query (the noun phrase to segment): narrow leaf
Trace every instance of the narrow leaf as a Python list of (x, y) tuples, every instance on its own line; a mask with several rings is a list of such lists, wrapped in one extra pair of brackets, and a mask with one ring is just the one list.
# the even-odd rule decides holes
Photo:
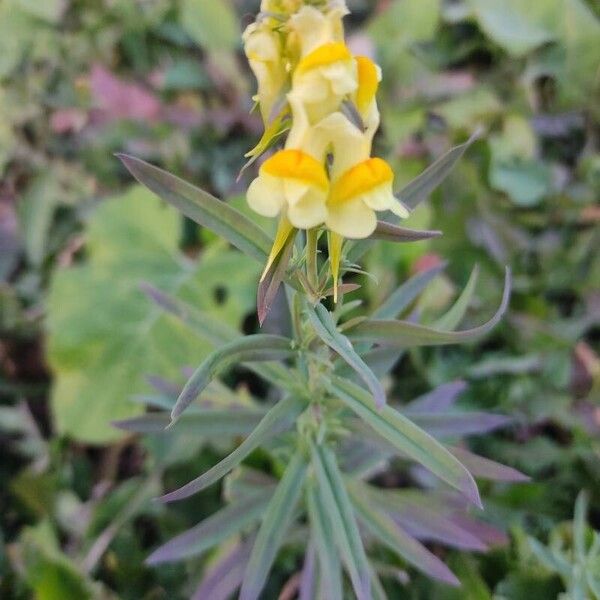
[(224, 459), (205, 473), (177, 490), (169, 493), (159, 499), (163, 502), (168, 502), (182, 500), (194, 494), (211, 485), (220, 479), (239, 464), (252, 452), (268, 440), (285, 431), (294, 425), (297, 418), (305, 407), (304, 402), (294, 397), (289, 397), (280, 401), (267, 413), (253, 432), (245, 439), (243, 443)]
[(408, 410), (401, 411), (416, 424), (435, 438), (454, 437), (459, 437), (471, 435), (480, 435), (504, 427), (512, 422), (511, 418), (504, 415), (482, 412), (439, 412), (427, 414), (422, 412), (413, 413)]
[(459, 581), (445, 564), (428, 550), (420, 543), (409, 535), (386, 513), (373, 508), (367, 486), (355, 483), (349, 489), (351, 498), (361, 520), (379, 541), (394, 551), (412, 565), (429, 576), (454, 586), (460, 585)]
[[(317, 597), (318, 589), (318, 571), (316, 563), (316, 552), (314, 544), (310, 543), (306, 552), (304, 563), (301, 575), (299, 587), (298, 600), (312, 600)], [(338, 597), (330, 599), (333, 600), (338, 600)], [(326, 597), (331, 598), (331, 596)]]
[(266, 271), (258, 286), (257, 299), (257, 311), (259, 322), (261, 326), (266, 318), (277, 295), (277, 293), (285, 277), (294, 246), (295, 235), (290, 235), (286, 240), (283, 248), (276, 258)]
[(448, 263), (441, 263), (430, 268), (412, 277), (387, 298), (385, 302), (373, 312), (372, 319), (394, 319), (412, 304), (412, 303), (435, 277), (441, 273), (446, 267)]
[(246, 571), (240, 594), (240, 600), (257, 600), (264, 586), (276, 556), (278, 550), (284, 541), (284, 537), (291, 522), (295, 507), (300, 497), (303, 486), (307, 465), (304, 457), (301, 452), (296, 452), (287, 467), (285, 473), (264, 513), (263, 521), (258, 533)]
[(372, 394), (378, 407), (385, 405), (385, 392), (381, 384), (375, 375), (367, 365), (355, 351), (350, 342), (346, 337), (337, 331), (336, 325), (331, 315), (323, 305), (319, 304), (314, 309), (310, 307), (307, 308), (309, 319), (316, 332), (323, 342), (338, 354), (358, 374), (368, 387)]
[(407, 456), (422, 465), (448, 484), (462, 492), (474, 504), (481, 508), (481, 502), (476, 484), (468, 470), (442, 445), (432, 437), (390, 406), (386, 406), (378, 410), (369, 395), (353, 383), (334, 376), (330, 384), (330, 392), (341, 400), (369, 426), (402, 454)]
[[(152, 286), (144, 285), (143, 290), (162, 309), (183, 321), (193, 331), (216, 346), (221, 346), (241, 338), (240, 334), (234, 329), (223, 324), (213, 317), (193, 307), (188, 304), (170, 296)], [(273, 361), (265, 364), (253, 363), (247, 365), (249, 369), (274, 385), (291, 391), (295, 390), (295, 383), (291, 376), (291, 370)]]
[(507, 268), (503, 297), (499, 308), (496, 313), (487, 323), (475, 328), (456, 332), (450, 331), (443, 331), (406, 321), (388, 320), (367, 320), (358, 324), (349, 332), (348, 337), (353, 341), (377, 343), (403, 347), (411, 347), (465, 343), (479, 339), (490, 331), (499, 323), (507, 309), (510, 296), (510, 287), (511, 279), (509, 270)]
[(172, 422), (176, 421), (187, 407), (192, 403), (214, 378), (234, 365), (246, 362), (263, 362), (286, 359), (294, 355), (291, 345), (291, 340), (276, 335), (254, 335), (240, 338), (229, 343), (209, 355), (192, 376), (186, 384), (180, 395), (171, 413)]
[(393, 242), (398, 243), (408, 243), (421, 241), (436, 238), (443, 235), (442, 231), (415, 230), (399, 226), (383, 221), (378, 221), (376, 229), (369, 239)]
[(430, 392), (416, 399), (405, 407), (405, 412), (414, 415), (418, 413), (432, 413), (449, 409), (455, 402), (458, 396), (466, 390), (467, 384), (463, 381), (458, 380), (453, 382), (442, 384)]
[(463, 156), (468, 148), (477, 140), (480, 135), (480, 131), (476, 131), (466, 142), (451, 149), (431, 165), (420, 175), (403, 188), (397, 195), (400, 201), (412, 209), (413, 209), (424, 200), (443, 182)]
[(240, 212), (206, 192), (161, 169), (134, 157), (123, 154), (116, 155), (136, 179), (165, 201), (173, 205), (189, 218), (225, 239), (240, 250), (263, 264), (269, 253), (271, 241), (264, 231)]
[(250, 557), (253, 539), (241, 543), (237, 543), (214, 563), (209, 568), (198, 587), (192, 596), (192, 600), (228, 600), (241, 585), (246, 567)]
[(307, 504), (310, 523), (314, 541), (319, 560), (321, 575), (321, 586), (325, 597), (331, 600), (343, 600), (341, 569), (338, 551), (335, 545), (335, 538), (333, 521), (328, 516), (327, 510), (324, 504), (322, 495), (313, 483), (307, 490)]
[(464, 289), (452, 307), (440, 318), (433, 324), (433, 328), (452, 331), (457, 327), (463, 318), (470, 303), (473, 297), (475, 290), (479, 273), (479, 267), (475, 266)]
[[(227, 410), (219, 409), (205, 409), (189, 414), (183, 415), (178, 423), (177, 432), (191, 433), (195, 435), (211, 437), (232, 435), (236, 436), (247, 435), (257, 426), (264, 415), (264, 411), (258, 409), (236, 408)], [(171, 421), (169, 413), (151, 413), (127, 420), (114, 422), (116, 427), (125, 431), (144, 434), (164, 434), (166, 428)]]
[(175, 562), (188, 557), (197, 556), (235, 534), (245, 529), (260, 518), (269, 502), (269, 496), (264, 492), (250, 495), (242, 502), (227, 506), (184, 533), (174, 538), (153, 552), (145, 562), (149, 565), (155, 565), (168, 562)]
[(318, 483), (317, 493), (321, 496), (321, 500), (328, 521), (330, 521), (334, 536), (352, 583), (356, 595), (359, 600), (370, 600), (372, 596), (370, 585), (370, 568), (362, 542), (351, 503), (349, 498), (340, 472), (333, 455), (329, 449), (312, 446), (312, 463)]
[(474, 454), (462, 448), (454, 447), (450, 447), (449, 451), (469, 469), (473, 476), (478, 478), (495, 481), (500, 481), (516, 483), (529, 481), (530, 477), (513, 468)]

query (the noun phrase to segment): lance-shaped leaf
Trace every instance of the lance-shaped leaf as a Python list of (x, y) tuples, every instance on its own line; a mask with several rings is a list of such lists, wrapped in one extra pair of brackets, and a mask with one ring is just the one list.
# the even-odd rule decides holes
[(325, 518), (330, 522), (334, 537), (349, 575), (358, 600), (371, 600), (370, 568), (357, 525), (355, 515), (340, 472), (334, 456), (328, 448), (312, 446), (312, 463), (318, 484), (317, 491), (325, 513)]
[(516, 483), (521, 482), (526, 482), (530, 480), (528, 476), (513, 468), (474, 454), (462, 448), (456, 447), (449, 447), (449, 451), (469, 469), (473, 476), (483, 479), (495, 481), (499, 481)]
[(469, 472), (445, 447), (403, 415), (388, 405), (378, 410), (369, 395), (361, 388), (353, 383), (334, 376), (329, 385), (330, 392), (341, 400), (371, 428), (402, 454), (416, 461), (444, 481), (461, 492), (474, 504), (481, 508), (481, 502), (475, 481)]
[(367, 320), (360, 323), (348, 332), (348, 336), (352, 341), (378, 343), (384, 345), (404, 347), (411, 347), (465, 343), (479, 339), (490, 331), (499, 323), (507, 308), (510, 296), (510, 287), (511, 279), (509, 270), (507, 268), (503, 296), (500, 307), (492, 318), (486, 323), (476, 328), (460, 331), (444, 331), (406, 321), (390, 320)]
[(438, 275), (446, 268), (447, 263), (441, 263), (430, 268), (412, 277), (391, 294), (372, 314), (372, 319), (394, 319), (412, 304), (412, 303), (431, 282)]
[(241, 338), (233, 341), (209, 355), (192, 376), (186, 384), (179, 397), (171, 413), (172, 422), (176, 421), (187, 407), (192, 403), (214, 378), (234, 365), (247, 362), (265, 362), (290, 358), (293, 354), (291, 340), (280, 336), (260, 334)]
[(263, 263), (269, 254), (271, 243), (269, 237), (261, 228), (235, 209), (206, 192), (161, 169), (134, 157), (119, 153), (118, 157), (136, 179), (165, 201), (173, 205), (189, 218), (225, 239), (244, 253)]
[(417, 205), (427, 198), (444, 180), (451, 172), (470, 146), (478, 139), (481, 133), (480, 131), (476, 131), (466, 142), (451, 149), (431, 165), (420, 175), (403, 188), (397, 195), (398, 199), (410, 208), (414, 209)]
[[(212, 317), (188, 304), (170, 296), (152, 286), (144, 285), (143, 290), (159, 307), (181, 320), (193, 331), (216, 346), (221, 346), (241, 338), (240, 334), (234, 329), (219, 322)], [(295, 383), (290, 374), (290, 370), (279, 364), (274, 362), (265, 364), (249, 363), (248, 368), (274, 385), (291, 391), (295, 390)]]
[[(189, 433), (199, 436), (213, 437), (224, 436), (241, 436), (249, 434), (259, 423), (266, 413), (259, 409), (237, 407), (228, 409), (203, 409), (199, 411), (183, 415), (179, 421), (177, 429), (178, 433)], [(164, 412), (160, 413), (157, 412), (126, 420), (114, 422), (116, 427), (125, 431), (143, 434), (164, 434), (166, 427), (170, 424), (171, 420), (169, 413)]]
[(433, 328), (444, 330), (454, 330), (459, 324), (463, 318), (472, 299), (474, 294), (479, 274), (479, 268), (476, 264), (465, 287), (452, 307), (441, 317), (433, 324)]
[(149, 565), (155, 565), (168, 562), (175, 562), (182, 559), (199, 555), (239, 532), (247, 528), (260, 518), (269, 502), (269, 495), (263, 491), (250, 495), (241, 502), (227, 506), (203, 521), (198, 525), (174, 538), (153, 552), (145, 562)]
[(316, 332), (323, 342), (338, 354), (360, 377), (365, 382), (372, 394), (378, 407), (384, 406), (386, 401), (384, 389), (376, 376), (358, 354), (357, 354), (349, 340), (337, 330), (335, 322), (331, 314), (323, 305), (319, 304), (314, 308), (307, 306), (307, 312), (311, 323)]
[(215, 563), (211, 564), (193, 595), (191, 600), (228, 600), (241, 585), (246, 567), (249, 560), (253, 543), (253, 538), (243, 543), (236, 543), (231, 549), (227, 549), (223, 555), (219, 557)]
[(257, 600), (264, 586), (278, 550), (282, 543), (293, 517), (294, 511), (300, 497), (306, 473), (307, 465), (305, 458), (302, 453), (297, 451), (293, 456), (285, 471), (284, 475), (268, 505), (264, 513), (263, 521), (258, 533), (246, 571), (242, 585), (240, 596), (240, 600)]
[(458, 396), (466, 390), (467, 385), (464, 381), (456, 380), (439, 386), (430, 392), (415, 399), (405, 407), (405, 413), (413, 415), (419, 413), (432, 413), (449, 409), (455, 402)]
[[(318, 575), (316, 551), (313, 543), (311, 542), (306, 551), (305, 558), (299, 584), (298, 600), (313, 600), (318, 595)], [(332, 600), (338, 600), (337, 596), (336, 598), (332, 598)], [(330, 598), (332, 596), (326, 596)]]
[(163, 496), (159, 499), (164, 502), (178, 501), (188, 497), (215, 483), (244, 460), (250, 453), (270, 439), (287, 430), (295, 423), (297, 418), (305, 408), (305, 403), (300, 399), (293, 397), (289, 397), (280, 401), (270, 409), (253, 432), (244, 441), (238, 448), (204, 474), (178, 489)]
[(374, 509), (367, 486), (354, 482), (349, 488), (351, 499), (360, 519), (372, 534), (382, 543), (387, 546), (415, 567), (429, 576), (454, 586), (460, 585), (459, 581), (445, 564), (428, 550), (420, 543), (409, 535), (388, 515), (384, 512)]
[(377, 240), (394, 242), (395, 243), (408, 243), (421, 241), (436, 238), (443, 235), (441, 231), (433, 230), (415, 230), (399, 226), (383, 221), (378, 221), (376, 228), (370, 239)]
[(328, 514), (323, 499), (313, 481), (307, 488), (307, 505), (311, 528), (315, 545), (319, 560), (321, 576), (321, 586), (324, 597), (333, 600), (343, 600), (343, 593), (341, 567), (338, 551), (335, 545), (335, 538), (332, 520), (328, 518)]
[(266, 271), (258, 286), (257, 299), (257, 311), (259, 322), (261, 326), (269, 313), (273, 302), (282, 283), (285, 278), (290, 259), (293, 251), (295, 239), (295, 234), (288, 236), (283, 248), (276, 258)]
[(414, 413), (404, 409), (403, 414), (409, 418), (417, 425), (436, 438), (459, 437), (484, 434), (506, 426), (513, 421), (509, 416), (476, 411), (466, 412), (437, 412), (428, 414), (421, 412)]

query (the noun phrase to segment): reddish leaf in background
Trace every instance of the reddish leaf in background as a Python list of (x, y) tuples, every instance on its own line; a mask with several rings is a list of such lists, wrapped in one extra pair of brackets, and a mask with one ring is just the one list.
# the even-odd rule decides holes
[(162, 112), (162, 105), (155, 95), (138, 84), (125, 81), (117, 77), (101, 65), (96, 64), (92, 68), (90, 75), (90, 87), (95, 106), (101, 111), (102, 116), (108, 120), (131, 119), (155, 122), (159, 120)]

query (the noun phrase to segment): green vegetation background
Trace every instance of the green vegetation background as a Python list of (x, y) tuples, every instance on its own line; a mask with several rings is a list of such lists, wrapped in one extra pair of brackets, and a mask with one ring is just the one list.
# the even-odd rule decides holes
[[(214, 511), (220, 503), (217, 488), (174, 507), (159, 507), (149, 499), (211, 464), (233, 441), (217, 444), (181, 434), (138, 440), (117, 432), (110, 423), (143, 410), (131, 397), (148, 392), (148, 374), (178, 382), (210, 349), (162, 314), (140, 292), (140, 282), (149, 282), (203, 308), (228, 323), (252, 332), (257, 267), (134, 185), (112, 153), (122, 150), (156, 163), (242, 207), (247, 178), (236, 181), (245, 154), (260, 135), (260, 122), (250, 112), (253, 83), (240, 52), (240, 29), (258, 9), (253, 1), (157, 0), (0, 0), (0, 598), (186, 598), (193, 589), (207, 557), (160, 569), (145, 567), (142, 561), (157, 544)], [(365, 260), (376, 280), (363, 280), (362, 300), (374, 306), (410, 274), (443, 259), (449, 267), (417, 305), (422, 315), (437, 314), (452, 302), (476, 262), (483, 268), (479, 294), (468, 316), (475, 320), (498, 302), (505, 263), (514, 268), (515, 284), (510, 313), (500, 328), (480, 346), (419, 351), (405, 357), (394, 371), (393, 389), (407, 398), (459, 377), (470, 384), (460, 402), (469, 407), (505, 412), (515, 420), (509, 430), (472, 440), (475, 450), (530, 474), (531, 484), (484, 486), (487, 510), (510, 534), (510, 544), (485, 556), (449, 556), (465, 587), (458, 593), (415, 576), (410, 587), (391, 597), (548, 600), (562, 592), (560, 579), (536, 560), (526, 535), (545, 541), (571, 514), (579, 490), (592, 491), (590, 525), (600, 530), (600, 370), (598, 326), (600, 310), (600, 144), (600, 6), (596, 0), (390, 0), (350, 0), (349, 40), (356, 53), (375, 54), (385, 71), (381, 100), (384, 123), (376, 149), (393, 163), (400, 183), (410, 180), (448, 147), (465, 139), (479, 124), (485, 131), (450, 180), (408, 224), (444, 230), (443, 239), (399, 248), (381, 243)], [(282, 556), (268, 598), (273, 598), (297, 565), (295, 556)], [(242, 374), (230, 381), (237, 395), (264, 393)]]

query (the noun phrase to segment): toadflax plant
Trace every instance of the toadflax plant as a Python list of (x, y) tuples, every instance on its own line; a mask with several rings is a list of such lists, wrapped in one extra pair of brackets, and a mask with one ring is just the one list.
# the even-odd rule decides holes
[[(181, 560), (218, 548), (214, 562), (203, 576), (194, 598), (226, 599), (238, 589), (241, 600), (259, 599), (280, 549), (304, 552), (299, 575), (289, 581), (286, 593), (297, 592), (302, 599), (386, 598), (382, 579), (408, 580), (402, 566), (409, 565), (452, 586), (460, 583), (443, 562), (422, 543), (433, 541), (457, 548), (480, 551), (502, 539), (502, 534), (469, 514), (469, 506), (482, 507), (474, 477), (516, 482), (524, 477), (511, 469), (472, 454), (459, 445), (462, 436), (490, 431), (507, 423), (505, 416), (459, 411), (453, 405), (465, 384), (449, 383), (412, 402), (391, 402), (381, 381), (408, 348), (468, 342), (487, 334), (503, 316), (510, 295), (508, 271), (501, 305), (489, 322), (472, 329), (456, 331), (475, 290), (477, 269), (453, 307), (432, 326), (420, 325), (416, 316), (398, 320), (443, 267), (434, 267), (410, 279), (370, 314), (360, 314), (360, 302), (344, 299), (359, 286), (342, 278), (359, 270), (357, 263), (377, 240), (406, 243), (437, 236), (440, 232), (411, 230), (395, 224), (441, 183), (472, 141), (451, 150), (396, 195), (392, 169), (383, 159), (371, 156), (373, 138), (380, 122), (376, 95), (382, 72), (370, 58), (353, 55), (345, 43), (342, 20), (348, 12), (342, 1), (264, 0), (261, 12), (244, 34), (245, 51), (258, 82), (257, 102), (266, 133), (248, 156), (251, 162), (268, 152), (246, 196), (253, 211), (278, 220), (274, 240), (253, 221), (227, 204), (165, 172), (129, 155), (120, 157), (132, 174), (152, 191), (265, 266), (256, 294), (259, 320), (262, 325), (279, 290), (284, 290), (291, 316), (290, 336), (261, 334), (243, 336), (156, 288), (145, 288), (153, 300), (215, 346), (215, 351), (199, 366), (181, 391), (147, 403), (164, 410), (118, 424), (125, 430), (150, 433), (178, 426), (208, 437), (236, 436), (243, 441), (225, 458), (187, 484), (162, 496), (164, 502), (182, 501), (224, 478), (225, 508), (155, 551), (148, 560), (152, 564)], [(210, 389), (229, 368), (243, 365), (280, 392), (276, 402), (249, 400), (222, 411), (208, 401)], [(405, 476), (415, 487), (380, 488), (372, 478), (397, 458), (412, 465)], [(268, 474), (245, 467), (243, 461), (259, 448), (270, 466)]]

